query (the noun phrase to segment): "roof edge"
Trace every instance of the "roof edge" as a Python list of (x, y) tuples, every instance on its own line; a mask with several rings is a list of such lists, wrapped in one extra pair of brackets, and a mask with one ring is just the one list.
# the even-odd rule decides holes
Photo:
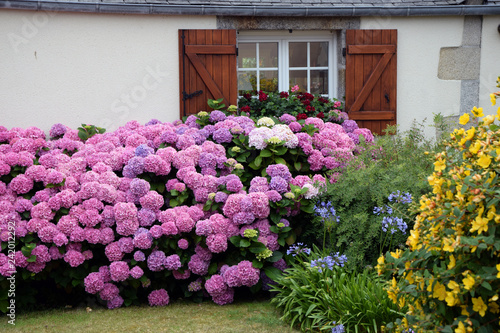
[(500, 5), (464, 5), (442, 6), (419, 6), (395, 7), (375, 6), (369, 7), (353, 6), (323, 7), (311, 6), (305, 7), (247, 6), (224, 6), (147, 4), (88, 2), (67, 2), (44, 0), (11, 0), (4, 2), (0, 2), (0, 9), (10, 9), (40, 11), (53, 11), (113, 14), (146, 14), (169, 15), (202, 15), (225, 16), (300, 16), (304, 17), (337, 16), (347, 17), (356, 16), (455, 16), (478, 15), (500, 15)]

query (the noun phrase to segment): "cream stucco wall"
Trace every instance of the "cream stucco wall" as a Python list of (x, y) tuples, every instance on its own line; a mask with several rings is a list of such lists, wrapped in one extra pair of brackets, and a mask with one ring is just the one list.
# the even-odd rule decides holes
[(486, 16), (483, 18), (482, 39), (481, 64), (480, 71), (480, 100), (479, 105), (482, 107), (486, 114), (496, 114), (499, 105), (498, 101), (496, 106), (492, 106), (490, 101), (489, 94), (500, 89), (496, 87), (496, 80), (499, 75), (500, 77), (500, 34), (497, 29), (500, 24), (500, 16)]
[(37, 126), (47, 131), (53, 123), (59, 122), (74, 128), (83, 123), (95, 124), (113, 130), (131, 120), (137, 120), (144, 123), (153, 118), (171, 122), (179, 117), (178, 29), (216, 28), (216, 17), (199, 17), (83, 14), (71, 13), (55, 13), (2, 10), (0, 16), (0, 125), (7, 127), (20, 127)]
[(434, 113), (440, 112), (445, 116), (459, 114), (461, 81), (457, 80), (442, 80), (437, 77), (440, 52), (441, 47), (461, 46), (464, 17), (362, 17), (361, 22), (361, 29), (398, 29), (397, 69), (398, 73), (397, 96), (397, 121), (401, 130), (407, 130), (414, 119), (421, 123), (426, 118), (425, 135), (430, 138), (435, 136), (435, 128), (431, 126)]

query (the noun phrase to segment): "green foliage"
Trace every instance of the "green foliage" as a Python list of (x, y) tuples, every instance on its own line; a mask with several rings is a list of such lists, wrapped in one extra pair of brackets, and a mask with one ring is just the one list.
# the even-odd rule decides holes
[(333, 269), (312, 267), (310, 261), (321, 257), (321, 251), (315, 249), (309, 256), (298, 255), (291, 268), (286, 269), (283, 275), (276, 280), (277, 284), (272, 286), (270, 290), (277, 293), (271, 302), (283, 311), (282, 319), (289, 322), (292, 326), (296, 325), (304, 331), (319, 330), (331, 331), (332, 327), (342, 323), (348, 332), (356, 330), (362, 332), (373, 331), (403, 315), (387, 296), (384, 287), (384, 281), (378, 278), (373, 270), (365, 270), (360, 273), (350, 272), (339, 266), (333, 266)]
[(333, 112), (329, 117), (329, 112), (334, 109), (338, 112), (343, 108), (342, 103), (335, 99), (330, 99), (307, 93), (301, 93), (283, 92), (279, 93), (258, 91), (258, 97), (253, 97), (251, 93), (244, 94), (238, 101), (238, 105), (242, 111), (249, 112), (252, 118), (267, 117), (279, 117), (286, 113), (297, 117), (300, 114), (304, 115), (299, 119), (304, 119), (308, 117), (329, 118), (328, 121), (341, 121)]
[(223, 98), (218, 98), (220, 99), (208, 99), (207, 103), (209, 107), (215, 110), (221, 110), (227, 106), (223, 103), (222, 104)]
[[(387, 198), (393, 191), (409, 192), (413, 198), (417, 198), (431, 189), (425, 181), (426, 177), (432, 169), (432, 159), (423, 153), (433, 148), (433, 144), (424, 138), (421, 127), (415, 124), (407, 133), (396, 133), (394, 128), (388, 130), (395, 134), (377, 137), (374, 144), (367, 144), (363, 146), (361, 154), (348, 165), (345, 171), (334, 184), (329, 184), (327, 192), (319, 197), (317, 201), (331, 202), (337, 213), (340, 222), (331, 231), (332, 241), (327, 245), (331, 250), (340, 251), (347, 255), (349, 268), (361, 270), (368, 265), (373, 267), (380, 253), (385, 234), (381, 231), (381, 217), (373, 213), (374, 207), (381, 207), (387, 204)], [(313, 227), (308, 229), (304, 236), (304, 242), (320, 244), (323, 238), (323, 220), (318, 216), (313, 222)], [(392, 240), (393, 247), (403, 246), (407, 237), (398, 232)], [(412, 212), (401, 212), (410, 215), (406, 220), (411, 221)]]
[(82, 126), (77, 128), (78, 130), (78, 134), (79, 138), (83, 141), (85, 141), (91, 137), (96, 134), (101, 134), (107, 131), (103, 128), (92, 125), (90, 125), (82, 124)]
[[(428, 180), (433, 192), (421, 198), (415, 225), (407, 242), (409, 247), (401, 253), (387, 254), (379, 259), (378, 271), (395, 277), (388, 288), (388, 294), (395, 302), (408, 304), (410, 311), (402, 323), (398, 322), (398, 328), (409, 326), (420, 332), (498, 332), (500, 328), (499, 320), (500, 306), (499, 301), (500, 279), (500, 217), (498, 210), (500, 199), (500, 126), (494, 123), (495, 117), (488, 114), (476, 126), (466, 131), (462, 128), (454, 131), (442, 151), (435, 155), (434, 171)], [(474, 118), (483, 117), (482, 108), (474, 108), (471, 113)], [(466, 125), (470, 118), (467, 114), (460, 117), (461, 124)]]

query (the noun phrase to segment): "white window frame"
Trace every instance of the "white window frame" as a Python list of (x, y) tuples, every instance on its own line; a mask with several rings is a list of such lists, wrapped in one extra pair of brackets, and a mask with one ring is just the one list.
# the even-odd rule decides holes
[[(289, 31), (259, 31), (239, 31), (237, 37), (237, 43), (252, 42), (258, 43), (261, 42), (278, 42), (278, 91), (289, 91), (289, 58), (288, 47), (290, 42), (329, 42), (328, 55), (328, 94), (322, 94), (322, 96), (332, 98), (337, 98), (337, 40), (335, 31), (294, 31), (290, 33)], [(302, 67), (295, 70), (304, 69), (308, 69), (308, 85), (310, 85), (310, 70), (324, 69), (324, 67)], [(257, 68), (238, 68), (238, 72), (245, 71), (257, 70)], [(263, 70), (275, 70), (275, 68), (266, 68)], [(309, 51), (308, 54), (307, 52), (309, 66)], [(261, 83), (257, 82), (258, 86)], [(309, 93), (309, 86), (307, 90)]]

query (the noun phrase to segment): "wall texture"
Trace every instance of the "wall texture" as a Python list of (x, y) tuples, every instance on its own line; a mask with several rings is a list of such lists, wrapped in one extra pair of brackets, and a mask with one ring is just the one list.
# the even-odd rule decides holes
[(490, 101), (489, 94), (500, 89), (496, 87), (496, 79), (500, 74), (500, 32), (498, 28), (500, 24), (500, 16), (486, 16), (483, 18), (482, 39), (481, 64), (480, 69), (480, 75), (479, 104), (484, 110), (485, 114), (496, 114), (499, 105), (498, 101), (496, 106), (492, 106)]
[(47, 131), (56, 121), (75, 128), (82, 123), (94, 124), (112, 130), (133, 119), (144, 123), (155, 117), (164, 121), (172, 121), (179, 118), (178, 29), (216, 28), (216, 17), (200, 17), (121, 15), (55, 13), (0, 10), (0, 103), (1, 125), (9, 128), (35, 126)]

